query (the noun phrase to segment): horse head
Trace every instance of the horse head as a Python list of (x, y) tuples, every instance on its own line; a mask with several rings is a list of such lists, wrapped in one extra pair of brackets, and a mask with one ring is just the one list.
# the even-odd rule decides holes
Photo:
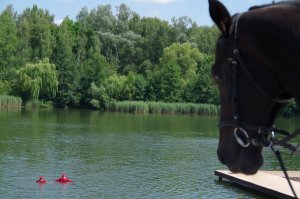
[[(218, 40), (216, 50), (215, 62), (212, 68), (212, 76), (219, 89), (221, 106), (219, 129), (219, 141), (217, 153), (219, 160), (229, 168), (232, 172), (241, 172), (247, 174), (255, 174), (263, 164), (262, 147), (268, 145), (268, 141), (275, 118), (282, 106), (286, 103), (285, 99), (281, 100), (282, 96), (289, 96), (289, 94), (281, 83), (266, 65), (270, 62), (269, 59), (265, 58), (265, 54), (260, 54), (260, 48), (253, 43), (260, 43), (256, 34), (257, 29), (251, 29), (251, 23), (255, 23), (256, 18), (254, 16), (256, 11), (251, 11), (231, 16), (223, 4), (216, 0), (209, 0), (209, 9), (211, 17), (222, 33)], [(255, 19), (251, 22), (251, 17)]]

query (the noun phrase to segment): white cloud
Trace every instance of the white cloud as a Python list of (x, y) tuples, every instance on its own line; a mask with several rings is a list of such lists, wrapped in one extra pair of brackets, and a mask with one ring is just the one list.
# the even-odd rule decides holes
[(54, 22), (56, 25), (60, 25), (63, 21), (63, 19), (57, 19), (59, 20), (55, 20)]
[(154, 3), (163, 4), (167, 4), (177, 2), (182, 2), (185, 0), (132, 0), (139, 3)]

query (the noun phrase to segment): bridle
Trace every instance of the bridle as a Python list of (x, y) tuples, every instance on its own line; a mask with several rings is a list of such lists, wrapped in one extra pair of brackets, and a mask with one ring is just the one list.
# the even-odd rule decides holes
[[(241, 147), (246, 148), (252, 145), (256, 147), (270, 147), (275, 154), (277, 158), (294, 195), (296, 199), (297, 196), (288, 177), (288, 175), (280, 154), (279, 150), (276, 149), (277, 146), (281, 146), (290, 150), (293, 152), (300, 152), (300, 144), (295, 146), (287, 142), (291, 140), (291, 139), (300, 134), (300, 128), (292, 133), (275, 127), (274, 125), (270, 126), (262, 126), (250, 124), (242, 123), (240, 119), (239, 111), (238, 106), (238, 67), (240, 67), (249, 79), (254, 85), (258, 92), (268, 100), (275, 104), (286, 104), (294, 98), (275, 98), (270, 95), (266, 91), (255, 79), (240, 54), (238, 46), (238, 27), (240, 18), (243, 14), (238, 14), (235, 19), (234, 27), (232, 29), (234, 32), (234, 39), (231, 39), (233, 43), (232, 56), (229, 60), (231, 67), (231, 75), (230, 96), (230, 100), (233, 110), (234, 115), (232, 120), (226, 120), (224, 121), (220, 120), (219, 124), (219, 128), (232, 127), (234, 128), (233, 134), (236, 141)], [(285, 138), (279, 139), (275, 138), (276, 133), (281, 135)], [(255, 132), (257, 137), (253, 137), (248, 131)]]
[[(234, 127), (234, 135), (236, 140), (242, 147), (246, 148), (252, 145), (260, 147), (269, 147), (272, 143), (274, 146), (275, 132), (289, 137), (290, 133), (284, 130), (276, 128), (273, 125), (269, 126), (262, 126), (251, 124), (246, 124), (242, 122), (241, 123), (238, 105), (238, 68), (242, 69), (245, 74), (250, 81), (253, 84), (257, 91), (269, 101), (275, 104), (286, 104), (294, 98), (275, 98), (268, 93), (255, 79), (240, 54), (238, 46), (238, 26), (240, 18), (243, 14), (238, 14), (235, 19), (235, 24), (233, 28), (234, 34), (234, 39), (229, 42), (233, 42), (232, 57), (227, 60), (230, 62), (231, 68), (231, 81), (229, 99), (231, 103), (233, 110), (234, 115), (232, 120), (219, 121), (219, 128), (230, 127)], [(255, 132), (257, 133), (258, 137), (254, 137), (249, 134), (248, 131)], [(291, 147), (291, 151), (296, 148)]]

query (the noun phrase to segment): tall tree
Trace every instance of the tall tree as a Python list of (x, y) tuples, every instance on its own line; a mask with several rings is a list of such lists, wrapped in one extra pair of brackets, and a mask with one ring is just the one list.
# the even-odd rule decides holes
[(1, 26), (0, 31), (0, 71), (1, 74), (0, 79), (6, 79), (7, 71), (13, 67), (17, 67), (17, 52), (18, 44), (17, 31), (16, 24), (13, 17), (13, 11), (12, 6), (9, 6), (1, 13), (0, 18), (0, 22)]
[(129, 21), (131, 18), (133, 14), (133, 13), (130, 9), (126, 4), (121, 4), (121, 5), (117, 7), (117, 19), (116, 30), (116, 34), (120, 34), (128, 31), (129, 29)]
[(94, 34), (90, 34), (86, 36), (87, 40), (85, 48), (86, 54), (86, 55), (83, 62), (82, 62), (80, 66), (81, 70), (81, 74), (80, 91), (82, 94), (82, 98), (83, 96), (82, 102), (86, 104), (90, 103), (91, 94), (94, 92), (86, 92), (87, 90), (95, 88), (102, 85), (108, 77), (114, 73), (115, 73), (114, 65), (107, 62), (107, 59), (101, 54), (100, 47), (100, 42), (98, 36)]
[(109, 32), (113, 32), (115, 28), (116, 24), (116, 19), (112, 11), (111, 5), (107, 4), (108, 5), (100, 5), (96, 8), (98, 9), (92, 9), (92, 10), (88, 16), (86, 17), (86, 21), (94, 31)]
[(172, 62), (176, 63), (176, 65), (178, 65), (180, 69), (180, 75), (184, 84), (189, 81), (196, 78), (197, 71), (199, 67), (199, 66), (204, 58), (204, 56), (197, 48), (193, 48), (190, 43), (185, 43), (181, 44), (177, 43), (173, 43), (172, 45), (164, 49), (164, 53), (160, 61), (160, 65), (164, 65), (165, 63)]
[(168, 46), (172, 43), (171, 39), (171, 35), (172, 31), (171, 27), (167, 21), (161, 21), (160, 19), (156, 18), (143, 18), (141, 22), (142, 30), (141, 35), (144, 39), (143, 46), (143, 52), (144, 52), (143, 56), (145, 60), (149, 59), (153, 64), (158, 64), (159, 60), (163, 53), (164, 48)]
[(219, 102), (218, 98), (219, 100), (218, 92), (215, 85), (214, 84), (211, 77), (211, 65), (213, 64), (214, 60), (214, 56), (205, 54), (202, 54), (202, 58), (200, 62), (197, 67), (197, 71), (196, 78), (190, 79), (190, 81), (187, 81), (181, 96), (182, 100), (186, 102), (199, 103), (207, 103), (218, 104)]
[(197, 47), (202, 53), (210, 54), (214, 54), (215, 50), (215, 45), (219, 36), (220, 33), (219, 32), (218, 28), (214, 26), (213, 27), (203, 26), (201, 27), (194, 27), (190, 29), (189, 34), (189, 42), (193, 44), (193, 46)]
[(174, 61), (170, 60), (169, 62), (165, 62), (162, 64), (160, 64), (159, 69), (154, 70), (152, 74), (150, 75), (149, 84), (147, 91), (149, 96), (151, 100), (159, 101), (174, 102), (178, 102), (179, 100), (182, 84), (180, 76), (180, 68)]
[(73, 52), (74, 39), (75, 39), (73, 31), (76, 24), (66, 17), (59, 27), (57, 32), (56, 39), (56, 47), (53, 54), (53, 61), (57, 67), (58, 72), (59, 76), (59, 81), (60, 83), (58, 89), (58, 94), (56, 98), (56, 104), (60, 107), (64, 107), (68, 106), (73, 107), (79, 105), (80, 97), (77, 92), (79, 88), (79, 84), (80, 74), (77, 66), (74, 59)]
[(54, 38), (52, 34), (52, 30), (54, 29), (53, 15), (52, 17), (47, 10), (39, 9), (35, 4), (31, 9), (27, 8), (18, 18), (18, 36), (20, 40), (20, 55), (22, 60), (22, 64), (29, 62), (35, 62), (42, 59), (47, 57), (50, 58), (52, 54), (52, 52), (54, 45)]
[(173, 41), (176, 42), (183, 43), (188, 42), (189, 36), (189, 32), (192, 27), (196, 27), (196, 23), (192, 21), (193, 20), (186, 16), (182, 16), (184, 17), (179, 17), (178, 19), (174, 17), (173, 19), (172, 17), (172, 33)]

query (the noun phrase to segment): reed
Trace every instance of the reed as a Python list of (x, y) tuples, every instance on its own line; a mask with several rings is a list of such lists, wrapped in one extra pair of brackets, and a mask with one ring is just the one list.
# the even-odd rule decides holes
[(119, 102), (115, 102), (108, 107), (108, 111), (125, 112), (131, 113), (152, 114), (181, 114), (204, 115), (215, 115), (219, 114), (219, 107), (215, 105), (209, 104), (204, 104), (182, 103), (176, 103), (156, 102), (152, 102), (132, 101), (123, 101)]
[(20, 97), (16, 97), (7, 95), (0, 95), (0, 106), (1, 110), (3, 108), (17, 108), (21, 107), (22, 103), (22, 99)]
[(48, 102), (36, 100), (29, 100), (31, 101), (27, 101), (25, 105), (25, 108), (29, 109), (44, 108), (46, 109), (53, 108), (53, 105), (52, 101), (46, 101)]

